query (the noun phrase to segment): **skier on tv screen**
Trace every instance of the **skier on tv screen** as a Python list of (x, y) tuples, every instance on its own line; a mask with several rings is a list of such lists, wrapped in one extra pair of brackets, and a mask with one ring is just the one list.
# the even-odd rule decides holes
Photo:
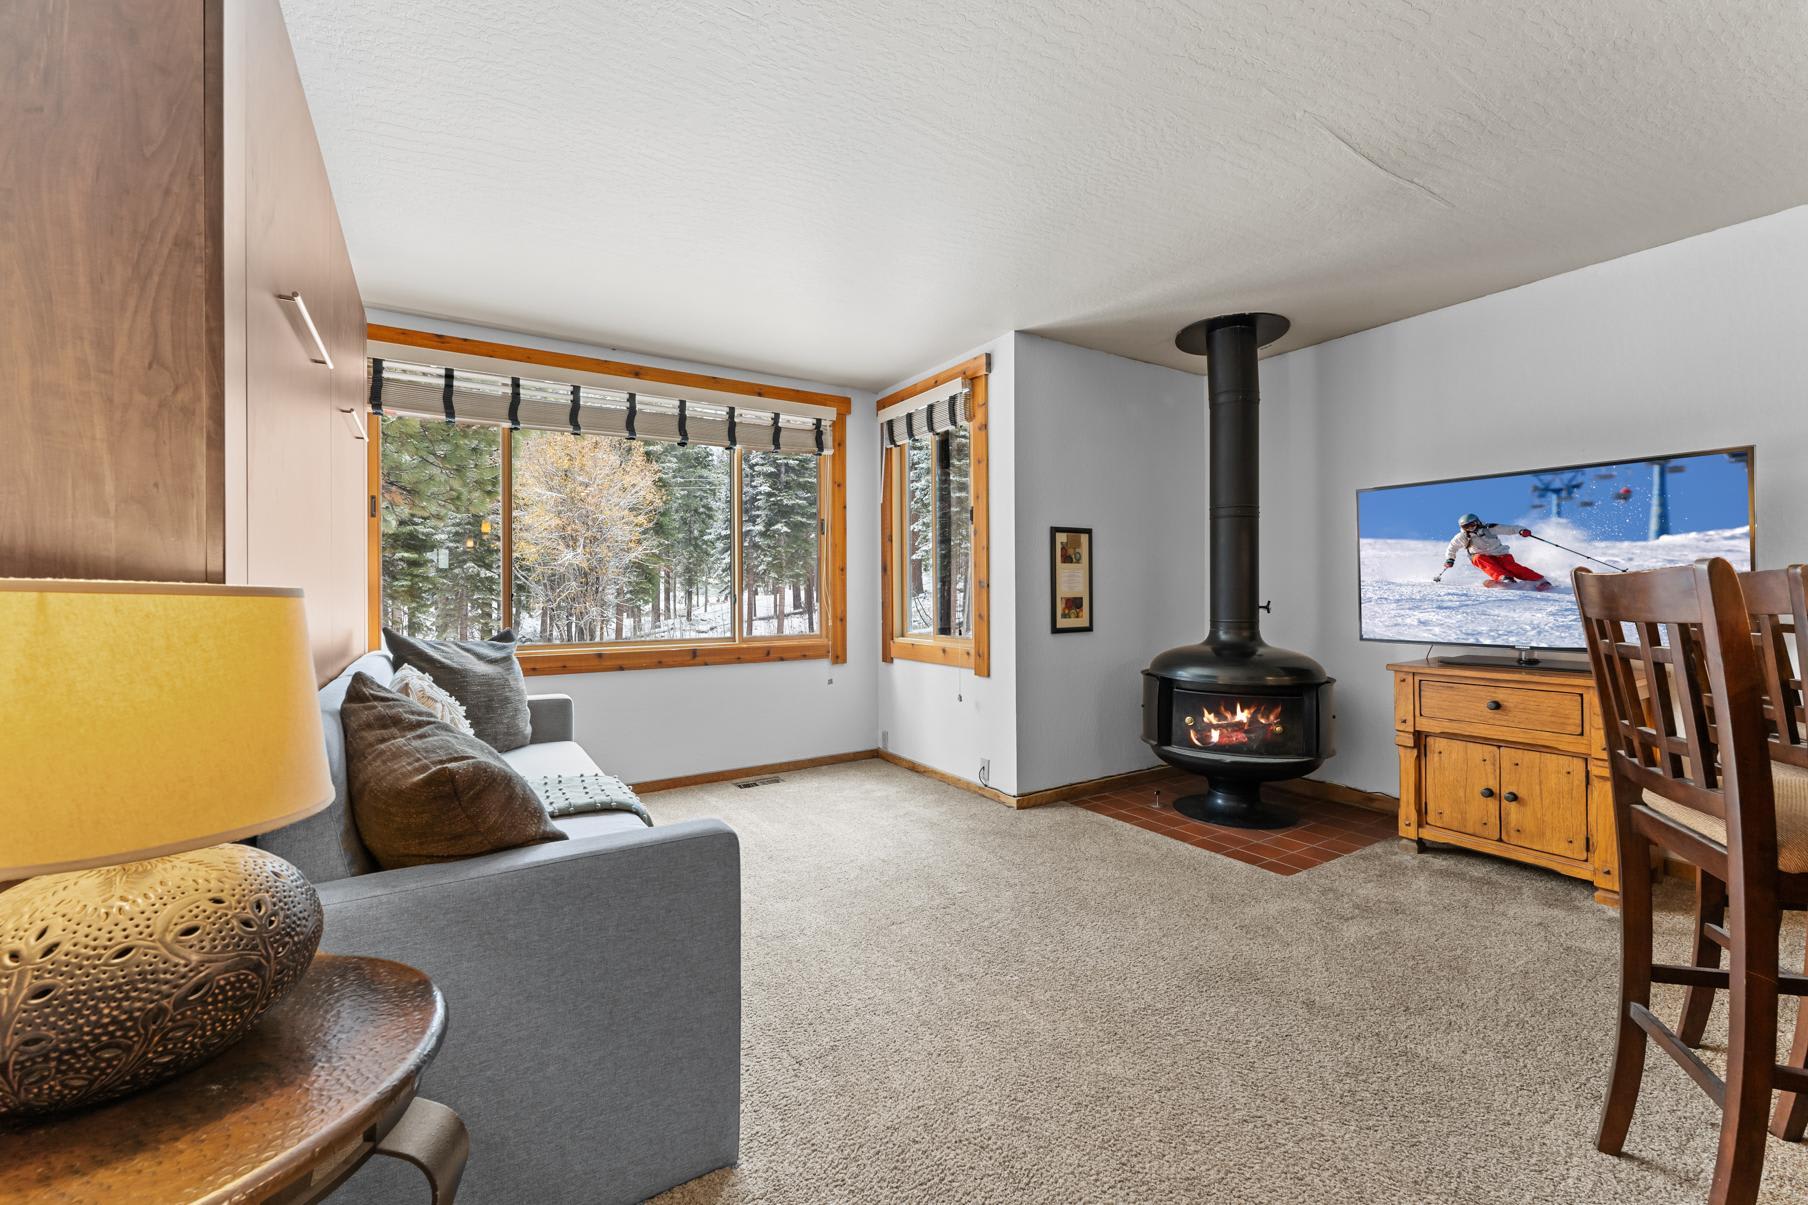
[[(1550, 590), (1554, 586), (1544, 575), (1518, 562), (1497, 533), (1506, 532), (1531, 537), (1531, 530), (1513, 524), (1485, 523), (1475, 513), (1466, 513), (1459, 517), (1459, 531), (1448, 544), (1444, 572), (1453, 567), (1459, 554), (1467, 556), (1471, 563), (1486, 575), (1485, 587), (1498, 587), (1510, 582), (1528, 582), (1539, 592)], [(1442, 570), (1432, 580), (1441, 580)]]

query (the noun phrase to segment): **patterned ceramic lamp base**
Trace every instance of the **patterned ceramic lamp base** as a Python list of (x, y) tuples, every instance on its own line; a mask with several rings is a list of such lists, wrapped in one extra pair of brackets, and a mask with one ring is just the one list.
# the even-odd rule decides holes
[(314, 956), (323, 929), (317, 894), (297, 869), (278, 857), (246, 846), (230, 844), (139, 862), (30, 879), (0, 894), (0, 1118), (63, 1110), (136, 1091), (201, 1063), (243, 1036), (260, 1015), (299, 979)]

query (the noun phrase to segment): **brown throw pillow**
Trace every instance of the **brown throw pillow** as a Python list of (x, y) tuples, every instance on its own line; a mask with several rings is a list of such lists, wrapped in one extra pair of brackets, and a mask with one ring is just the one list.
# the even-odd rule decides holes
[(386, 869), (456, 860), (533, 843), (565, 839), (525, 780), (481, 739), (455, 730), (426, 709), (359, 672), (348, 685), (341, 711), (352, 813), (362, 839), (379, 865)]

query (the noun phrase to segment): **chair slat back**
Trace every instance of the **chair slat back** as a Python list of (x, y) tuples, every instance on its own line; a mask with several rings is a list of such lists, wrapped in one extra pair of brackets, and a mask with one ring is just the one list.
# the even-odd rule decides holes
[(1808, 769), (1808, 702), (1803, 683), (1803, 633), (1808, 631), (1808, 567), (1795, 565), (1785, 569), (1747, 572), (1740, 575), (1764, 686), (1764, 706), (1772, 759)]
[(1633, 805), (1647, 791), (1727, 822), (1729, 846), (1775, 866), (1774, 799), (1766, 747), (1763, 678), (1751, 620), (1736, 572), (1724, 558), (1690, 565), (1609, 576), (1578, 568), (1573, 576), (1588, 652), (1599, 690), (1616, 795)]

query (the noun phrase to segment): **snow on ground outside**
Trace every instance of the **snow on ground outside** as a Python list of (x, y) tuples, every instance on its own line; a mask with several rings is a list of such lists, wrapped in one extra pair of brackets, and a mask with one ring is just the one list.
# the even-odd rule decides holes
[[(1366, 638), (1408, 643), (1479, 644), (1549, 648), (1581, 648), (1582, 634), (1569, 574), (1577, 565), (1612, 573), (1604, 566), (1529, 538), (1502, 535), (1517, 560), (1551, 579), (1555, 588), (1541, 594), (1527, 587), (1488, 589), (1483, 572), (1460, 559), (1438, 584), (1430, 580), (1443, 564), (1446, 540), (1360, 539), (1361, 634)], [(1673, 534), (1655, 540), (1595, 541), (1569, 523), (1547, 519), (1523, 523), (1537, 534), (1631, 570), (1690, 563), (1704, 557), (1724, 557), (1741, 569), (1749, 568), (1749, 527)]]
[[(664, 619), (657, 625), (648, 623), (640, 627), (625, 627), (622, 638), (624, 642), (711, 639), (731, 637), (731, 603), (725, 599), (717, 599), (705, 605), (694, 605), (690, 620), (685, 618), (681, 609), (678, 615)], [(771, 596), (763, 593), (759, 598), (760, 609), (753, 622), (750, 637), (809, 634), (815, 630), (815, 618), (800, 611), (787, 611), (783, 633), (776, 632), (771, 611)], [(523, 643), (533, 643), (541, 638), (536, 615), (521, 616), (516, 630)]]

